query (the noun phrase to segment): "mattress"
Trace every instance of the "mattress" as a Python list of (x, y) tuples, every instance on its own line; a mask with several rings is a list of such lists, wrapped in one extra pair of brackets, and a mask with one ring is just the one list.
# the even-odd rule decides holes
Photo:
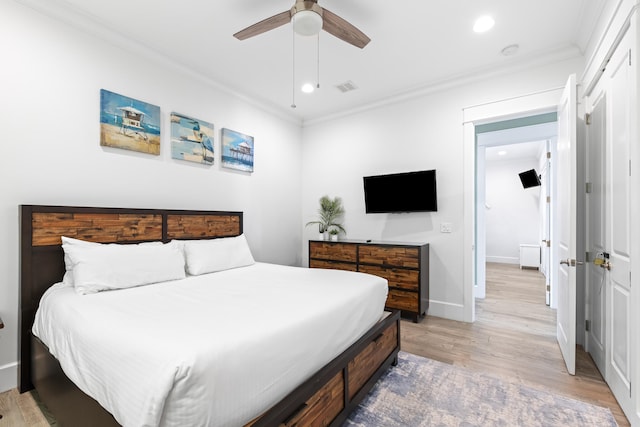
[(376, 323), (382, 316), (388, 288), (386, 280), (369, 274), (334, 270), (312, 269), (257, 263), (249, 266), (173, 281), (87, 295), (78, 295), (71, 286), (60, 283), (53, 286), (42, 297), (32, 331), (59, 361), (66, 375), (82, 390), (96, 400), (124, 426), (242, 426), (272, 406), (347, 348)]

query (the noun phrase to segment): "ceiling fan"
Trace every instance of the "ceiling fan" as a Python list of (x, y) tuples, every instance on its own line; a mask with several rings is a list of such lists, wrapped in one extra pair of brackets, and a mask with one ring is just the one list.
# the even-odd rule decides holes
[(314, 35), (320, 32), (321, 29), (348, 43), (360, 48), (364, 48), (369, 42), (370, 38), (357, 28), (342, 18), (317, 4), (317, 0), (297, 0), (291, 9), (273, 16), (265, 19), (238, 32), (234, 35), (237, 39), (242, 40), (255, 36), (279, 27), (292, 21), (296, 33), (304, 35)]

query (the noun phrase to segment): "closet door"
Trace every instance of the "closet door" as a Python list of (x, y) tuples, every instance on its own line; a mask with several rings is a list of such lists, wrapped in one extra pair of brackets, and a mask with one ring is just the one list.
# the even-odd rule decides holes
[(606, 246), (608, 250), (610, 269), (606, 269), (605, 279), (608, 302), (606, 321), (607, 325), (607, 360), (606, 379), (616, 398), (625, 412), (632, 411), (631, 390), (631, 364), (632, 360), (631, 321), (632, 316), (631, 297), (631, 196), (631, 162), (630, 152), (634, 125), (637, 118), (632, 117), (633, 105), (635, 101), (635, 68), (632, 64), (631, 51), (631, 32), (628, 32), (616, 49), (606, 68), (603, 78), (607, 79), (607, 157), (606, 171), (607, 189), (605, 222)]

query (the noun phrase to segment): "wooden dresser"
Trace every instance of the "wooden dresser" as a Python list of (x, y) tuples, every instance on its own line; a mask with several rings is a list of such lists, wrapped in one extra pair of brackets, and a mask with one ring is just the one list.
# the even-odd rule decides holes
[(399, 243), (371, 242), (348, 240), (335, 242), (331, 241), (319, 241), (311, 240), (309, 244), (309, 268), (327, 268), (363, 272), (373, 274), (388, 279), (389, 291), (386, 304), (387, 309), (400, 309), (403, 315), (412, 317), (415, 322), (421, 319), (426, 313), (429, 302), (429, 245), (417, 243)]

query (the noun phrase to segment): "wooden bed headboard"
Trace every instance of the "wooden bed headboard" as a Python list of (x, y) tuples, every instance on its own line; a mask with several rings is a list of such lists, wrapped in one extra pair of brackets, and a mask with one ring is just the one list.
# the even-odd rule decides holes
[(20, 341), (19, 390), (24, 392), (33, 388), (31, 380), (31, 329), (41, 296), (53, 284), (61, 281), (65, 270), (61, 236), (65, 236), (100, 243), (138, 243), (148, 241), (160, 241), (167, 242), (173, 239), (205, 239), (236, 236), (243, 233), (243, 212), (150, 209), (25, 205), (20, 205), (20, 330), (19, 337)]

